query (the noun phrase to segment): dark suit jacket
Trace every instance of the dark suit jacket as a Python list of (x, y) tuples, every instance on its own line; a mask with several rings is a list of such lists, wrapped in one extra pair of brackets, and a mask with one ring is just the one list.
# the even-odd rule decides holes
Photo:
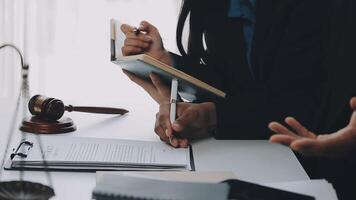
[[(346, 126), (350, 119), (352, 112), (349, 105), (350, 99), (356, 95), (356, 4), (356, 0), (329, 0), (324, 3), (329, 3), (330, 7), (328, 16), (331, 16), (326, 32), (325, 48), (326, 58), (325, 64), (328, 68), (328, 80), (325, 89), (325, 93), (323, 98), (323, 102), (316, 120), (318, 122), (316, 127), (320, 133), (332, 133)], [(311, 176), (313, 178), (326, 178), (332, 183), (336, 190), (340, 200), (356, 199), (355, 181), (356, 179), (356, 155), (354, 154), (347, 158), (339, 159), (329, 159), (319, 158), (317, 169)]]
[(246, 68), (242, 70), (241, 62), (234, 57), (233, 52), (242, 46), (231, 46), (234, 36), (229, 34), (228, 30), (232, 28), (226, 23), (227, 17), (217, 18), (207, 18), (210, 23), (206, 31), (207, 55), (208, 66), (204, 66), (196, 62), (196, 58), (187, 57), (176, 60), (177, 64), (183, 70), (221, 89), (227, 93), (227, 99), (208, 99), (202, 98), (198, 101), (215, 101), (217, 112), (217, 129), (214, 137), (221, 139), (267, 139), (270, 135), (267, 125), (271, 121), (276, 120), (280, 121), (287, 116), (294, 116), (308, 126), (319, 102), (320, 84), (323, 76), (321, 66), (321, 39), (322, 21), (324, 17), (321, 7), (323, 0), (258, 0), (255, 32), (253, 42), (252, 63), (255, 80)]
[(324, 91), (323, 101), (317, 120), (318, 122), (317, 127), (320, 132), (328, 133), (329, 132), (334, 132), (346, 126), (351, 116), (351, 110), (349, 104), (351, 97), (356, 95), (356, 36), (356, 15), (353, 9), (356, 9), (356, 2), (351, 0), (328, 0), (330, 7), (328, 16), (330, 16), (325, 32), (324, 52), (326, 56), (325, 63), (324, 65), (327, 67), (327, 80)]

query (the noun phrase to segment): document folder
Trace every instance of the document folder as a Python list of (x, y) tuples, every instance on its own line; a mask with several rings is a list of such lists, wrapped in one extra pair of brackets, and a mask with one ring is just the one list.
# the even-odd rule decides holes
[(177, 149), (161, 142), (141, 141), (110, 139), (91, 138), (56, 136), (39, 136), (42, 144), (42, 150), (37, 139), (34, 137), (29, 138), (21, 142), (12, 154), (4, 169), (13, 170), (56, 170), (83, 171), (114, 170), (121, 171), (125, 170), (146, 171), (165, 171), (170, 170), (177, 171), (194, 170), (191, 157), (190, 148), (184, 149)]

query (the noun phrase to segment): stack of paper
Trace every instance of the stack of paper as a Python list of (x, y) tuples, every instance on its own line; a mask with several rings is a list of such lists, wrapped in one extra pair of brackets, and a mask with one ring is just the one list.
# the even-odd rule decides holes
[(40, 145), (36, 137), (32, 138), (28, 138), (17, 147), (12, 160), (11, 159), (6, 169), (42, 169), (46, 168), (60, 170), (91, 170), (95, 171), (100, 170), (185, 170), (191, 170), (190, 153), (190, 149), (176, 149), (162, 142), (137, 141), (110, 139), (88, 138), (57, 136), (41, 136), (43, 153), (45, 154), (42, 157)]
[(338, 199), (336, 193), (336, 192), (333, 187), (330, 183), (323, 179), (321, 180), (299, 181), (293, 182), (289, 182), (273, 183), (263, 184), (263, 185), (287, 191), (294, 192), (307, 195), (314, 196), (316, 200), (336, 200)]

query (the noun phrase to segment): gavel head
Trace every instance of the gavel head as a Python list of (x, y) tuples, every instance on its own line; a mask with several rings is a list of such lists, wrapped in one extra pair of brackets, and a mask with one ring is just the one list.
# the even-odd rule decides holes
[(54, 121), (60, 119), (63, 115), (65, 110), (65, 106), (63, 102), (59, 99), (51, 98), (41, 95), (34, 95), (30, 100), (28, 104), (29, 110), (31, 114), (40, 118), (47, 120)]

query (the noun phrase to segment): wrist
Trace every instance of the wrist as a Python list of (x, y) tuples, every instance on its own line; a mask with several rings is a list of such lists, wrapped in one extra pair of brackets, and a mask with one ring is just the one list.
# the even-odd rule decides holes
[(169, 53), (169, 52), (164, 49), (160, 50), (157, 50), (149, 52), (146, 54), (170, 66), (174, 65), (173, 64), (173, 61)]
[(169, 53), (169, 52), (164, 49), (158, 54), (158, 60), (159, 60), (164, 63), (170, 66), (174, 65), (173, 64), (172, 58), (171, 57)]

